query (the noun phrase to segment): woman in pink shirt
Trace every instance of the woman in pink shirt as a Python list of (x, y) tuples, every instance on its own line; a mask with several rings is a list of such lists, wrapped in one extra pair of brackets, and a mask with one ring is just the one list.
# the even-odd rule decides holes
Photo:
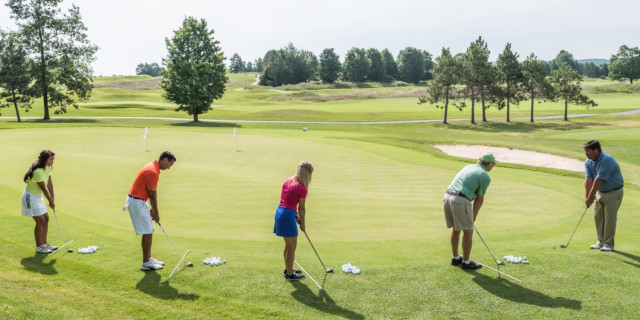
[(275, 214), (274, 234), (284, 238), (285, 244), (284, 254), (285, 266), (284, 276), (287, 281), (291, 281), (305, 279), (299, 270), (293, 270), (298, 232), (296, 222), (300, 225), (300, 229), (305, 232), (305, 202), (307, 194), (307, 189), (311, 180), (311, 176), (313, 171), (313, 166), (308, 161), (302, 161), (297, 168), (296, 175), (285, 180), (282, 187), (280, 202)]

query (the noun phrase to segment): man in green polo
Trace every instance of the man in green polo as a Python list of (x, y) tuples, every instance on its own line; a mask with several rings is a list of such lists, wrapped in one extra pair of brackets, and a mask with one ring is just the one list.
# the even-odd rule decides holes
[[(474, 226), (474, 223), (484, 200), (484, 196), (491, 181), (488, 173), (495, 165), (496, 161), (494, 155), (488, 152), (486, 152), (481, 155), (476, 164), (466, 166), (458, 173), (448, 187), (443, 200), (446, 223), (448, 228), (453, 228), (450, 239), (452, 251), (452, 257), (451, 264), (455, 266), (460, 266), (464, 269), (477, 269), (482, 267), (482, 265), (470, 259)], [(459, 242), (461, 230), (463, 234), (462, 241), (463, 256), (459, 256)]]

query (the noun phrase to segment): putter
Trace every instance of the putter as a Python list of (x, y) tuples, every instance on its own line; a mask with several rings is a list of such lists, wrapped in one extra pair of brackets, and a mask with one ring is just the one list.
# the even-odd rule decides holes
[(570, 242), (578, 227), (581, 222), (581, 221), (586, 213), (586, 212), (589, 207), (590, 206), (587, 206), (584, 211), (578, 223), (575, 228), (566, 245), (560, 245), (560, 248), (567, 248)]
[(303, 231), (305, 235), (313, 249), (321, 264), (326, 273), (333, 273), (333, 269), (330, 269), (326, 268), (320, 257), (312, 243), (306, 232), (307, 231)]
[(63, 241), (65, 249), (70, 253), (73, 252), (73, 249), (69, 249), (67, 246), (67, 244), (73, 241), (72, 239), (70, 242), (66, 242), (63, 235), (59, 221), (56, 212), (54, 208), (53, 211), (57, 224), (59, 228), (60, 234), (61, 232), (61, 237)]
[(311, 275), (307, 272), (306, 271), (297, 261), (295, 262), (298, 267), (306, 274), (307, 274), (312, 281), (322, 290), (324, 289), (311, 277)]
[(500, 265), (498, 264), (498, 260), (496, 260), (494, 256), (490, 250), (488, 246), (480, 234), (474, 224), (474, 228), (476, 232), (484, 244), (486, 248), (492, 257), (494, 262), (496, 263), (498, 269), (497, 271), (500, 277), (501, 272), (499, 271)]
[[(185, 253), (184, 257), (178, 250), (175, 246), (163, 227), (162, 226), (159, 221), (155, 222), (158, 224), (169, 241), (175, 250), (178, 255), (181, 259), (180, 262), (184, 262), (184, 258), (186, 255)], [(185, 264), (189, 267), (193, 267), (193, 264), (190, 262), (185, 262)], [(189, 251), (190, 250), (187, 250), (187, 254)], [(174, 270), (175, 272), (175, 269)]]
[[(66, 247), (66, 245), (72, 242), (74, 241), (72, 240), (66, 243), (65, 244), (65, 245), (61, 246), (57, 249), (47, 255), (47, 257), (49, 257), (61, 250), (63, 246)], [(70, 250), (72, 250), (71, 248)]]

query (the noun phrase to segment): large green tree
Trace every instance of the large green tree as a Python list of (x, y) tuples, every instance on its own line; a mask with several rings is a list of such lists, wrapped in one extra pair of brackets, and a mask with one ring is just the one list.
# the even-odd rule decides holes
[(423, 75), (422, 80), (429, 80), (433, 79), (433, 73), (432, 73), (434, 66), (433, 56), (427, 51), (423, 49), (422, 53), (424, 58), (424, 71)]
[(35, 78), (35, 84), (39, 89), (39, 95), (43, 96), (44, 108), (44, 120), (50, 120), (49, 108), (57, 108), (55, 114), (66, 113), (66, 107), (70, 105), (77, 109), (78, 105), (75, 100), (85, 101), (89, 99), (93, 88), (93, 72), (90, 65), (95, 59), (94, 55), (98, 48), (89, 41), (86, 34), (86, 28), (81, 18), (79, 8), (74, 5), (64, 13), (59, 7), (62, 0), (8, 0), (6, 5), (10, 8), (12, 17), (18, 26), (28, 54), (33, 63), (29, 70)]
[(612, 55), (610, 64), (608, 66), (608, 77), (613, 80), (628, 79), (632, 85), (635, 79), (640, 79), (640, 50), (636, 47), (632, 48), (624, 45), (619, 48), (618, 53)]
[(547, 66), (545, 62), (538, 59), (533, 53), (526, 58), (522, 65), (523, 78), (522, 89), (526, 98), (530, 99), (531, 104), (530, 117), (530, 122), (534, 123), (534, 102), (536, 99), (544, 101), (553, 99), (554, 90), (547, 78)]
[(21, 122), (19, 108), (23, 108), (27, 113), (33, 104), (31, 83), (33, 79), (28, 72), (24, 72), (29, 68), (29, 62), (26, 51), (23, 46), (19, 41), (15, 33), (9, 33), (1, 32), (0, 37), (0, 108), (14, 106), (18, 122)]
[(160, 75), (160, 73), (163, 69), (159, 64), (154, 62), (155, 63), (141, 63), (137, 65), (136, 70), (136, 75), (148, 75), (154, 77), (156, 77)]
[[(460, 82), (462, 70), (462, 61), (456, 57), (452, 56), (448, 48), (443, 48), (440, 56), (436, 58), (435, 66), (433, 69), (434, 76), (427, 90), (428, 96), (419, 97), (419, 104), (426, 103), (428, 102), (435, 105), (436, 107), (444, 109), (444, 116), (443, 123), (447, 125), (447, 119), (449, 102), (457, 97), (455, 86)], [(458, 109), (462, 110), (462, 105), (457, 105)]]
[(320, 78), (323, 83), (333, 83), (339, 78), (341, 69), (341, 64), (339, 60), (339, 56), (335, 53), (333, 48), (324, 49), (320, 55)]
[(563, 50), (561, 50), (558, 54), (555, 59), (551, 61), (549, 66), (551, 70), (555, 70), (559, 69), (560, 65), (563, 63), (567, 64), (569, 66), (573, 69), (578, 72), (580, 72), (580, 65), (577, 61), (572, 54), (567, 51)]
[(581, 85), (582, 77), (579, 73), (566, 63), (561, 63), (557, 69), (552, 71), (552, 83), (555, 89), (558, 98), (564, 102), (564, 120), (568, 122), (568, 104), (584, 105), (588, 108), (597, 106), (597, 104), (591, 99), (581, 93), (582, 88)]
[(400, 51), (397, 59), (398, 69), (398, 79), (406, 82), (413, 83), (418, 83), (423, 77), (425, 69), (424, 65), (425, 63), (424, 57), (422, 51), (412, 47), (408, 47)]
[(245, 64), (239, 54), (235, 53), (234, 53), (230, 59), (229, 70), (229, 72), (238, 74), (237, 73), (245, 71)]
[(163, 72), (163, 80), (160, 85), (164, 90), (163, 97), (177, 104), (176, 111), (185, 111), (194, 117), (194, 122), (198, 122), (198, 115), (208, 112), (211, 108), (213, 101), (222, 97), (224, 93), (227, 80), (226, 71), (224, 63), (225, 58), (217, 40), (213, 38), (214, 30), (209, 30), (204, 19), (198, 20), (192, 17), (186, 17), (180, 28), (174, 32), (173, 39), (165, 38), (168, 55), (162, 60), (167, 70)]
[(319, 63), (317, 58), (312, 52), (298, 49), (290, 42), (287, 47), (276, 50), (269, 50), (265, 55), (264, 60), (265, 66), (262, 74), (260, 78), (260, 84), (268, 86), (279, 86), (285, 84), (294, 84), (308, 81), (316, 78), (318, 73)]
[(377, 49), (373, 48), (367, 49), (367, 58), (371, 61), (371, 65), (369, 73), (366, 80), (377, 82), (379, 82), (383, 80), (385, 74), (384, 65), (381, 52)]
[(366, 50), (362, 48), (356, 48), (354, 47), (347, 52), (343, 66), (343, 77), (346, 81), (357, 82), (363, 82), (365, 81), (371, 67), (371, 61), (367, 57)]
[(498, 87), (500, 99), (502, 101), (506, 101), (506, 121), (510, 123), (510, 109), (511, 103), (517, 104), (521, 101), (520, 89), (523, 79), (522, 67), (518, 60), (519, 55), (511, 50), (511, 44), (507, 43), (503, 52), (499, 55), (496, 63), (498, 79)]
[(388, 49), (384, 49), (381, 53), (386, 77), (391, 77), (394, 79), (396, 79), (398, 71), (397, 63), (396, 62), (393, 55)]

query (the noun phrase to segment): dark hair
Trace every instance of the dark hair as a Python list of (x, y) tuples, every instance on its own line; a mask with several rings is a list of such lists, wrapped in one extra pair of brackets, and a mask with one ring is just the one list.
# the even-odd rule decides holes
[(586, 149), (594, 150), (596, 149), (601, 153), (602, 151), (600, 143), (598, 140), (590, 140), (585, 143), (584, 142), (583, 148)]
[(33, 177), (33, 171), (39, 168), (44, 169), (46, 165), (48, 158), (56, 154), (50, 150), (43, 150), (40, 154), (38, 158), (31, 166), (25, 175), (23, 179), (25, 183), (30, 179)]
[(166, 158), (172, 161), (176, 161), (177, 160), (175, 156), (170, 152), (168, 151), (164, 151), (160, 156), (158, 160), (159, 161), (160, 161)]

